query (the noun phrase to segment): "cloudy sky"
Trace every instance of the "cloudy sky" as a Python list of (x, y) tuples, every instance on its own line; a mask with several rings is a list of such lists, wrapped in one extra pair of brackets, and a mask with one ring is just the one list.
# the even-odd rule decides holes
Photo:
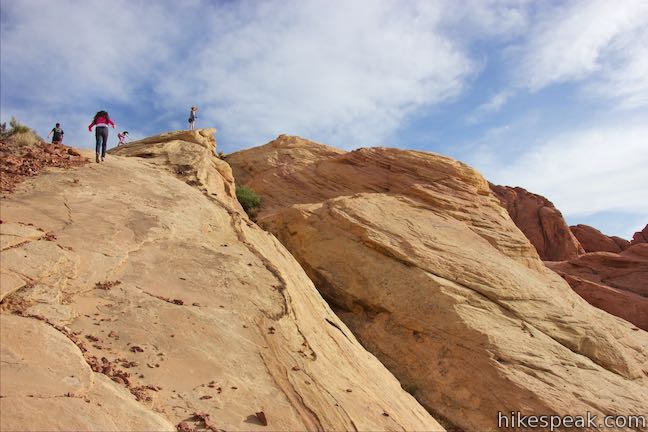
[(281, 133), (292, 134), (346, 149), (382, 145), (443, 153), (469, 163), (495, 183), (520, 186), (551, 199), (571, 224), (588, 223), (608, 234), (629, 237), (648, 222), (648, 0), (539, 1), (471, 0), (378, 0), (148, 1), (0, 0), (0, 118), (5, 122), (13, 115), (45, 136), (55, 122), (62, 122), (68, 145), (92, 147), (94, 137), (86, 130), (92, 116), (98, 109), (108, 109), (120, 130), (129, 129), (133, 139), (185, 127), (190, 105), (199, 106), (198, 127), (216, 127), (219, 149), (228, 152), (265, 143)]

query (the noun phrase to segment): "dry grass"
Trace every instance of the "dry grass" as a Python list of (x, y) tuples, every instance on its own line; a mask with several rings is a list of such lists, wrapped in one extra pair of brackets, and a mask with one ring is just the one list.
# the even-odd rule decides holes
[(26, 130), (28, 131), (12, 133), (6, 140), (10, 145), (21, 147), (34, 145), (38, 144), (43, 141), (36, 133), (31, 130)]

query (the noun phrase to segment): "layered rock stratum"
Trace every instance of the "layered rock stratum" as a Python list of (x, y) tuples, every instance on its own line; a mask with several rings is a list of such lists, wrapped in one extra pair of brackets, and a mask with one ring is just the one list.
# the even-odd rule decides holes
[(648, 243), (635, 244), (621, 253), (599, 252), (588, 253), (571, 260), (560, 262), (546, 262), (548, 266), (565, 278), (574, 290), (591, 304), (632, 323), (644, 330), (648, 331)]
[(503, 186), (491, 184), (491, 190), (499, 199), (501, 203), (507, 210), (513, 221), (529, 240), (536, 249), (542, 260), (551, 261), (560, 261), (574, 258), (585, 252), (577, 239), (569, 228), (559, 210), (555, 208), (552, 202), (542, 196), (530, 192), (520, 187)]
[[(608, 236), (593, 227), (581, 224), (569, 227), (572, 235), (565, 235), (567, 225), (559, 211), (555, 209), (549, 200), (518, 187), (499, 186), (491, 184), (491, 188), (498, 197), (512, 219), (538, 251), (545, 264), (562, 276), (579, 295), (591, 304), (609, 313), (624, 319), (648, 331), (648, 274), (646, 270), (646, 259), (644, 250), (633, 246), (645, 243), (644, 236), (648, 237), (648, 225), (641, 231), (635, 233), (631, 242), (616, 236)], [(546, 243), (554, 242), (554, 247), (548, 248), (558, 253), (547, 253)], [(536, 212), (530, 210), (540, 206), (536, 218), (532, 217)], [(551, 223), (543, 222), (551, 219)]]
[(54, 170), (26, 180), (1, 202), (1, 330), (0, 429), (5, 430), (359, 430), (439, 430), (443, 429), (373, 355), (369, 354), (323, 300), (293, 257), (274, 237), (250, 222), (234, 198), (234, 184), (229, 165), (214, 156), (213, 129), (168, 133), (112, 150), (105, 163), (88, 165), (72, 170)]
[[(376, 355), (430, 412), (465, 430), (485, 430), (497, 427), (497, 413), (515, 411), (552, 414), (641, 414), (648, 411), (648, 332), (591, 306), (575, 293), (563, 279), (544, 265), (534, 247), (516, 226), (483, 177), (464, 164), (436, 154), (385, 148), (367, 148), (346, 152), (296, 137), (282, 136), (263, 146), (228, 155), (237, 182), (247, 185), (261, 194), (263, 202), (256, 221), (275, 234), (297, 259), (323, 295), (366, 348)], [(580, 252), (577, 241), (571, 242), (571, 250), (553, 258), (576, 257)], [(542, 202), (532, 210), (537, 213), (554, 213)], [(565, 224), (565, 238), (574, 239)]]

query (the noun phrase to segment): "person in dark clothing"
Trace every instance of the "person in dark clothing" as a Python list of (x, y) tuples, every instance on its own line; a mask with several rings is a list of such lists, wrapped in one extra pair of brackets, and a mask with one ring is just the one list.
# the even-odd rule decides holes
[(111, 124), (114, 130), (115, 124), (110, 118), (106, 111), (100, 111), (95, 114), (92, 123), (87, 127), (91, 133), (93, 125), (95, 127), (96, 145), (96, 162), (100, 163), (100, 153), (102, 162), (105, 158), (108, 136), (108, 126)]
[(197, 118), (197, 107), (193, 106), (192, 105), (190, 112), (189, 118), (188, 120), (190, 128), (190, 130), (194, 130), (195, 126), (195, 121)]
[(55, 144), (59, 144), (62, 142), (64, 135), (64, 131), (60, 128), (60, 123), (56, 123), (55, 126), (50, 132), (47, 136), (53, 135), (52, 136), (52, 143)]

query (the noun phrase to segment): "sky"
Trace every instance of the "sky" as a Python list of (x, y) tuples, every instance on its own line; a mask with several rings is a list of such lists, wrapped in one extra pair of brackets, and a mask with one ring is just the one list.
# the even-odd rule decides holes
[(226, 153), (266, 143), (285, 132), (344, 149), (381, 146), (430, 151), (456, 158), (474, 167), (493, 183), (522, 187), (551, 199), (570, 224), (587, 223), (607, 234), (630, 238), (648, 222), (648, 0), (537, 1), (511, 0), (265, 0), (261, 1), (163, 0), (0, 0), (0, 121), (8, 121), (13, 115), (45, 137), (56, 121), (62, 124), (67, 145), (92, 148), (95, 137), (86, 129), (95, 111), (106, 109), (117, 124), (109, 145), (117, 145), (116, 131), (129, 130), (132, 139), (185, 128), (191, 105), (199, 106), (197, 127), (216, 127), (218, 148)]

